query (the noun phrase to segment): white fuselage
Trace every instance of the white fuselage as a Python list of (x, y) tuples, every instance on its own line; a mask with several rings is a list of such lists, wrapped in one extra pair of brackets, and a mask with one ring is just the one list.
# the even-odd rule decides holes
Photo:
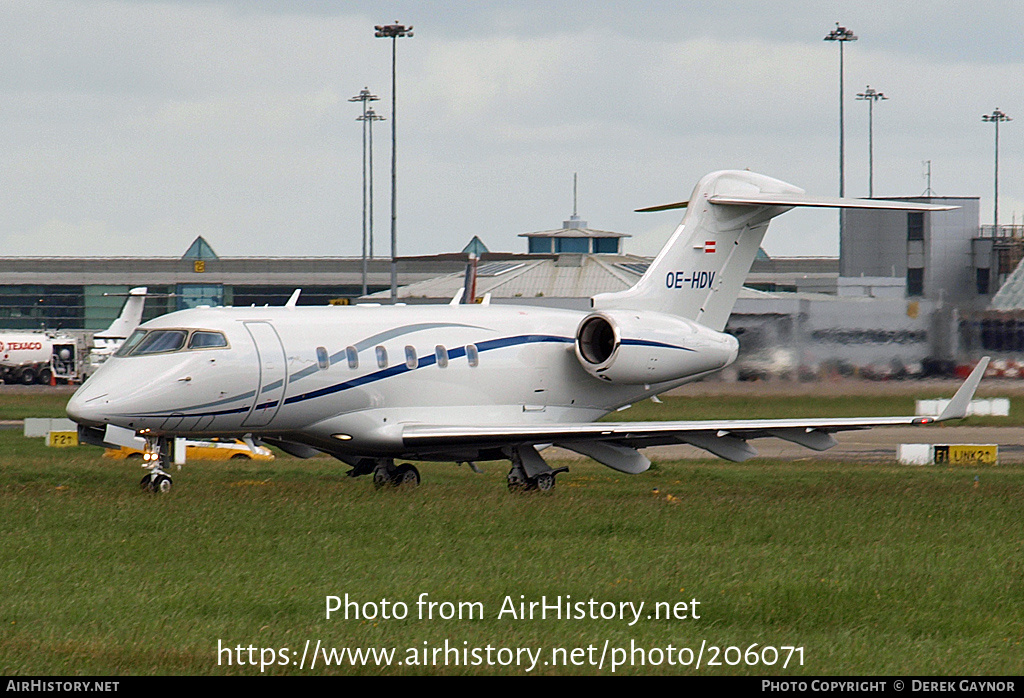
[(192, 437), (250, 434), (275, 435), (313, 445), (325, 444), (356, 454), (402, 453), (401, 430), (404, 424), (458, 424), (471, 425), (592, 421), (616, 408), (725, 366), (736, 357), (735, 339), (697, 326), (673, 348), (663, 343), (651, 351), (700, 357), (699, 370), (656, 384), (610, 384), (585, 371), (574, 347), (577, 328), (590, 313), (525, 306), (367, 306), (204, 308), (176, 312), (146, 323), (139, 329), (179, 328), (222, 332), (228, 346), (111, 357), (72, 398), (67, 411), (79, 423), (95, 426), (115, 425), (143, 433)]

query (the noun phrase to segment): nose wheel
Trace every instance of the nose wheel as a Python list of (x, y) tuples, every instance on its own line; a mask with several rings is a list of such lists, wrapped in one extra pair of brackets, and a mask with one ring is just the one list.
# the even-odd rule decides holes
[(170, 457), (169, 440), (165, 437), (148, 437), (146, 447), (144, 451), (142, 467), (151, 471), (140, 480), (140, 490), (156, 494), (165, 494), (171, 491), (173, 484), (171, 476), (166, 472), (165, 467), (169, 467)]
[(140, 487), (143, 491), (147, 491), (156, 494), (167, 493), (171, 491), (173, 483), (172, 478), (165, 473), (161, 472), (158, 473), (154, 472), (143, 477), (140, 483)]

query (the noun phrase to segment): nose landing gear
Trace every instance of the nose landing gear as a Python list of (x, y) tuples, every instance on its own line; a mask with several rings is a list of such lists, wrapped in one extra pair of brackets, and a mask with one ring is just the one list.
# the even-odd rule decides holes
[(173, 484), (172, 478), (166, 471), (169, 467), (171, 459), (171, 448), (169, 439), (165, 437), (146, 437), (146, 447), (143, 454), (143, 462), (142, 467), (151, 471), (143, 477), (140, 483), (140, 489), (156, 494), (164, 494), (171, 491)]

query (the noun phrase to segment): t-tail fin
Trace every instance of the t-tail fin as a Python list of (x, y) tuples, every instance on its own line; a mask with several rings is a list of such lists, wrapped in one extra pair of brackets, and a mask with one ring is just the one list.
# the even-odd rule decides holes
[(684, 317), (718, 331), (724, 328), (772, 218), (797, 206), (886, 209), (921, 211), (948, 210), (955, 207), (892, 201), (807, 196), (803, 190), (779, 180), (747, 171), (719, 171), (700, 179), (688, 201), (640, 210), (650, 212), (685, 207), (687, 211), (682, 221), (642, 278), (631, 288), (624, 291), (597, 295), (591, 301), (595, 309), (621, 308), (656, 311)]
[(126, 301), (119, 315), (105, 331), (96, 333), (93, 338), (104, 340), (122, 340), (129, 336), (141, 322), (148, 287), (138, 287), (130, 290)]

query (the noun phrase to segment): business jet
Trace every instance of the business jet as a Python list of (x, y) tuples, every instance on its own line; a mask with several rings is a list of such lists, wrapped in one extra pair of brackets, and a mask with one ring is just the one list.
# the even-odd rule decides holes
[(723, 171), (704, 176), (687, 201), (642, 210), (687, 209), (682, 222), (641, 279), (630, 290), (593, 296), (589, 311), (484, 304), (296, 307), (297, 293), (282, 307), (203, 307), (171, 313), (141, 325), (74, 395), (66, 408), (86, 443), (145, 442), (150, 470), (141, 486), (155, 492), (169, 490), (172, 438), (234, 438), (270, 444), (300, 458), (326, 453), (352, 466), (351, 476), (371, 475), (375, 486), (419, 484), (419, 471), (407, 461), (468, 463), (484, 460), (510, 460), (507, 482), (510, 490), (552, 489), (557, 473), (539, 453), (553, 443), (625, 473), (643, 473), (651, 463), (638, 449), (667, 444), (689, 443), (722, 458), (740, 462), (757, 454), (748, 441), (772, 436), (818, 451), (835, 446), (834, 432), (890, 425), (919, 425), (963, 417), (988, 361), (983, 359), (939, 417), (617, 422), (594, 421), (618, 408), (715, 373), (737, 359), (738, 341), (723, 330), (771, 219), (793, 207), (812, 206), (933, 211), (951, 207), (902, 202), (813, 197), (784, 182), (747, 171)]

